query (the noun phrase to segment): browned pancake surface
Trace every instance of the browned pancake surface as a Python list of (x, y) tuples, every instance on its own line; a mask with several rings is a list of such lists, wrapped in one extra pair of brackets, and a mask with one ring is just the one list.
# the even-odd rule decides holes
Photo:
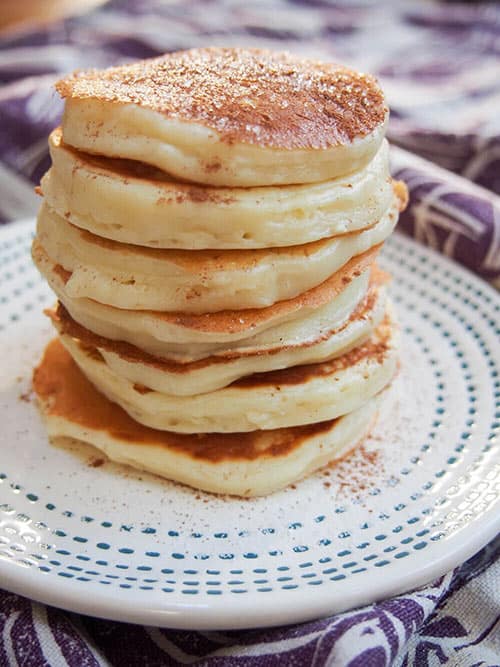
[(256, 49), (220, 48), (201, 48), (167, 54), (160, 57), (104, 70), (79, 71), (57, 83), (57, 89), (63, 97), (100, 100), (109, 103), (138, 105), (160, 113), (168, 118), (200, 123), (216, 131), (226, 143), (240, 142), (280, 149), (322, 149), (351, 142), (354, 138), (366, 136), (384, 121), (388, 112), (381, 89), (374, 78), (339, 65), (298, 58), (288, 54)]
[[(49, 139), (49, 146), (60, 147), (70, 154), (75, 163), (74, 169), (78, 170), (84, 168), (92, 172), (92, 177), (119, 179), (127, 185), (131, 181), (144, 181), (164, 189), (165, 195), (158, 200), (158, 204), (191, 202), (196, 203), (212, 203), (220, 205), (233, 203), (235, 199), (232, 193), (245, 190), (241, 188), (232, 188), (220, 186), (198, 185), (187, 182), (171, 175), (152, 165), (139, 161), (130, 159), (109, 157), (78, 150), (63, 142), (62, 127), (53, 129)], [(278, 188), (286, 194), (286, 189), (291, 186), (281, 185), (275, 185), (274, 188)]]
[(351, 314), (348, 320), (341, 326), (334, 330), (326, 332), (313, 341), (309, 340), (302, 345), (284, 343), (274, 348), (260, 351), (246, 350), (227, 351), (192, 362), (180, 362), (160, 358), (150, 354), (125, 341), (116, 341), (97, 335), (74, 320), (60, 301), (54, 309), (46, 309), (45, 313), (51, 319), (59, 333), (68, 335), (80, 341), (81, 345), (88, 349), (95, 349), (100, 348), (119, 355), (123, 359), (130, 362), (140, 363), (165, 372), (183, 374), (203, 368), (220, 364), (226, 363), (230, 360), (244, 357), (273, 355), (285, 350), (297, 347), (309, 347), (318, 343), (345, 328), (352, 321), (367, 318), (375, 303), (378, 293), (378, 288), (389, 280), (389, 275), (375, 266), (372, 270), (369, 289), (365, 298)]
[(211, 434), (187, 435), (153, 429), (140, 424), (132, 419), (121, 407), (107, 399), (86, 378), (58, 339), (54, 339), (48, 345), (40, 363), (33, 374), (33, 386), (46, 414), (66, 419), (82, 427), (106, 432), (112, 437), (138, 445), (161, 446), (191, 457), (214, 463), (223, 461), (254, 460), (260, 457), (283, 457), (302, 445), (306, 438), (328, 432), (338, 420), (332, 420), (299, 427), (277, 429), (272, 431), (225, 434)]
[(282, 385), (301, 385), (310, 380), (325, 376), (329, 376), (341, 371), (346, 370), (364, 360), (371, 361), (382, 364), (390, 349), (393, 325), (387, 315), (377, 328), (374, 336), (365, 343), (330, 361), (293, 366), (277, 370), (259, 373), (243, 377), (235, 381), (231, 386), (244, 389), (275, 386), (278, 390)]
[[(298, 311), (303, 308), (317, 308), (329, 302), (344, 290), (351, 282), (365, 271), (371, 269), (382, 244), (378, 244), (368, 251), (353, 258), (321, 284), (291, 299), (280, 301), (268, 307), (237, 310), (230, 310), (199, 314), (194, 314), (178, 312), (165, 312), (146, 310), (133, 312), (147, 314), (159, 320), (178, 326), (194, 330), (215, 333), (236, 333), (250, 331), (274, 318), (283, 317)], [(58, 275), (65, 284), (73, 274), (56, 263), (51, 270)], [(45, 253), (35, 239), (32, 251), (35, 257), (40, 253)]]

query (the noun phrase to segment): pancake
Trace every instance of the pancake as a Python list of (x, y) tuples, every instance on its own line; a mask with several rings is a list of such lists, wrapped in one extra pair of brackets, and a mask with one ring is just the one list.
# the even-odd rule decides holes
[[(328, 306), (328, 313), (334, 322), (338, 322), (340, 317), (347, 318), (364, 296), (368, 286), (370, 270), (375, 259), (378, 249), (373, 249), (353, 259), (322, 284), (290, 300), (283, 301), (263, 309), (233, 310), (199, 315), (186, 313), (173, 313), (154, 311), (138, 311), (119, 309), (84, 298), (73, 299), (67, 294), (65, 286), (71, 275), (61, 267), (52, 263), (39, 243), (35, 238), (32, 250), (33, 259), (38, 268), (74, 320), (91, 331), (106, 338), (126, 341), (155, 356), (183, 361), (192, 361), (211, 355), (223, 349), (235, 349), (242, 340), (247, 345), (261, 347), (271, 340), (263, 334), (269, 331), (269, 335), (274, 337), (279, 326), (305, 319), (323, 306)], [(263, 335), (257, 342), (254, 338)]]
[(327, 317), (310, 317), (306, 325), (295, 327), (295, 336), (289, 324), (289, 335), (276, 337), (274, 343), (260, 349), (251, 349), (222, 350), (219, 355), (188, 363), (163, 360), (148, 354), (127, 343), (113, 341), (94, 334), (74, 321), (61, 303), (56, 310), (47, 311), (59, 333), (68, 335), (78, 340), (85, 348), (97, 350), (111, 370), (136, 384), (148, 387), (160, 392), (180, 396), (199, 394), (217, 390), (226, 386), (246, 375), (276, 370), (292, 366), (327, 361), (346, 352), (367, 340), (382, 319), (386, 308), (385, 288), (373, 283), (366, 297), (346, 321), (342, 321), (340, 326), (334, 327)]
[(70, 298), (87, 298), (119, 308), (137, 310), (180, 311), (187, 313), (203, 313), (234, 309), (264, 308), (277, 302), (293, 298), (323, 282), (354, 257), (383, 242), (394, 229), (398, 215), (396, 204), (372, 229), (299, 246), (257, 250), (196, 251), (176, 250), (156, 250), (104, 240), (68, 223), (44, 204), (38, 215), (37, 238), (52, 262), (61, 266), (71, 274), (64, 288)]
[(84, 374), (100, 392), (119, 405), (136, 421), (152, 428), (183, 433), (231, 433), (299, 426), (334, 419), (358, 409), (390, 383), (395, 373), (397, 364), (396, 339), (396, 326), (388, 313), (367, 342), (328, 362), (293, 367), (244, 377), (229, 386), (213, 392), (191, 396), (177, 396), (161, 393), (135, 384), (114, 372), (94, 350), (90, 350), (68, 335), (62, 335), (60, 339)]
[(49, 436), (55, 440), (71, 438), (93, 445), (111, 459), (206, 491), (243, 496), (254, 496), (268, 494), (296, 481), (354, 447), (370, 427), (376, 413), (378, 398), (372, 399), (357, 411), (338, 419), (302, 427), (234, 434), (209, 434), (192, 436), (150, 429), (132, 420), (125, 411), (98, 392), (80, 371), (58, 340), (50, 343), (39, 366), (34, 373), (33, 385), (43, 412)]
[(175, 181), (159, 170), (137, 162), (93, 156), (76, 151), (63, 143), (60, 130), (55, 130), (48, 139), (53, 166), (42, 179), (41, 188), (48, 205), (73, 224), (100, 236), (121, 242), (150, 247), (196, 249), (247, 249), (296, 245), (367, 228), (379, 220), (390, 206), (393, 197), (388, 160), (388, 144), (384, 141), (374, 158), (366, 166), (347, 176), (311, 184), (252, 188), (227, 188), (201, 187)]
[(317, 182), (355, 172), (371, 160), (381, 145), (388, 117), (388, 111), (382, 92), (375, 79), (342, 66), (297, 58), (289, 54), (254, 49), (200, 48), (168, 54), (152, 59), (99, 71), (79, 72), (57, 83), (56, 88), (66, 102), (62, 125), (65, 142), (81, 150), (102, 155), (136, 160), (150, 164), (178, 178), (205, 184), (248, 187)]

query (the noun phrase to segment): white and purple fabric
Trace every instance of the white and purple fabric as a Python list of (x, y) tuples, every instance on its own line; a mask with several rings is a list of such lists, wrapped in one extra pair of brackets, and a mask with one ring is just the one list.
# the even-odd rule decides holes
[[(203, 45), (248, 45), (283, 49), (347, 63), (379, 75), (392, 110), (389, 134), (393, 147), (392, 174), (408, 183), (411, 204), (401, 218), (400, 229), (458, 261), (500, 287), (500, 3), (446, 3), (376, 0), (259, 0), (248, 4), (233, 0), (112, 0), (94, 12), (33, 31), (0, 35), (0, 223), (34, 215), (40, 202), (32, 190), (48, 166), (47, 134), (59, 121), (62, 106), (51, 86), (61, 73), (88, 66), (101, 67), (182, 48)], [(466, 667), (500, 667), (500, 542), (499, 538), (465, 564), (421, 590), (326, 619), (280, 628), (216, 633), (163, 630), (101, 620), (60, 611), (0, 590), (0, 665), (100, 667), (148, 667), (164, 665), (251, 666), (324, 666), (373, 667), (447, 664)]]

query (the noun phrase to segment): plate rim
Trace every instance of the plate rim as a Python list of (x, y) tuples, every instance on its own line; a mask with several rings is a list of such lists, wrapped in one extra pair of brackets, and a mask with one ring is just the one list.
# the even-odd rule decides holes
[[(48, 586), (42, 585), (44, 573), (20, 567), (0, 559), (0, 571), (3, 589), (70, 612), (108, 620), (182, 630), (210, 630), (217, 631), (260, 628), (303, 623), (349, 611), (411, 592), (446, 574), (476, 554), (500, 532), (500, 516), (495, 502), (481, 517), (477, 517), (451, 536), (434, 543), (433, 550), (443, 553), (427, 562), (417, 572), (405, 566), (408, 561), (394, 563), (388, 576), (380, 577), (369, 590), (363, 584), (364, 577), (349, 583), (350, 592), (338, 591), (342, 599), (335, 598), (327, 586), (308, 598), (305, 610), (304, 590), (300, 589), (275, 592), (272, 607), (267, 613), (262, 609), (263, 595), (250, 592), (241, 598), (233, 597), (229, 606), (226, 598), (214, 598), (209, 602), (156, 605), (147, 602), (148, 591), (134, 591), (135, 596), (144, 598), (144, 607), (138, 610), (124, 607), (122, 602), (129, 599), (129, 595), (115, 589), (112, 596), (93, 588), (88, 597), (81, 588), (83, 595), (74, 596), (80, 584), (72, 580), (65, 581), (63, 585), (52, 587), (53, 580), (46, 579)], [(463, 531), (468, 528), (469, 539), (463, 540)], [(479, 523), (482, 529), (474, 531), (469, 528)], [(95, 601), (99, 599), (99, 607), (94, 609)], [(298, 608), (300, 613), (291, 613)]]

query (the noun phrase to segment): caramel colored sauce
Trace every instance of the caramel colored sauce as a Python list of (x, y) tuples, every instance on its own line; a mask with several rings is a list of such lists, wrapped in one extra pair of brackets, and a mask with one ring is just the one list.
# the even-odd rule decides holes
[(81, 427), (104, 432), (126, 444), (144, 445), (165, 447), (186, 456), (214, 463), (223, 461), (254, 460), (263, 457), (285, 456), (301, 445), (306, 438), (328, 432), (335, 424), (337, 419), (305, 426), (247, 433), (187, 435), (153, 429), (136, 422), (119, 406), (108, 399), (95, 388), (80, 370), (60, 341), (55, 339), (48, 344), (42, 359), (33, 376), (33, 386), (46, 414), (66, 419)]

